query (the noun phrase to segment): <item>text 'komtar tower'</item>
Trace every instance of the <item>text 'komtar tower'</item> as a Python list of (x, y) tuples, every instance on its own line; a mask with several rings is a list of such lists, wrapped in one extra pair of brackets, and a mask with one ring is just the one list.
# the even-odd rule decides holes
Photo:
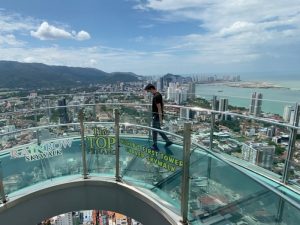
[(249, 108), (249, 113), (255, 116), (260, 116), (261, 114), (262, 99), (263, 97), (262, 93), (260, 93), (254, 92), (252, 95), (250, 109)]

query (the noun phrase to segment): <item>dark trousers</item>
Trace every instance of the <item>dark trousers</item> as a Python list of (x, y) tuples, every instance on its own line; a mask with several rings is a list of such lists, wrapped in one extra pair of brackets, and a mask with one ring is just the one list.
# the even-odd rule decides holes
[[(153, 130), (152, 132), (153, 140), (154, 145), (157, 145), (157, 138), (159, 132), (160, 135), (167, 143), (170, 142), (170, 141), (166, 135), (165, 133)], [(160, 125), (159, 118), (155, 118), (155, 116), (152, 121), (152, 127), (157, 129), (161, 129)]]

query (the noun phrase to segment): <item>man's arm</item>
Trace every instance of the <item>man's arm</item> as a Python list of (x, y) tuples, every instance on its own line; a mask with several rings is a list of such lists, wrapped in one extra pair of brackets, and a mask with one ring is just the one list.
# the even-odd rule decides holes
[(162, 114), (162, 110), (161, 103), (157, 103), (156, 105), (158, 110), (159, 120), (161, 125), (163, 123)]

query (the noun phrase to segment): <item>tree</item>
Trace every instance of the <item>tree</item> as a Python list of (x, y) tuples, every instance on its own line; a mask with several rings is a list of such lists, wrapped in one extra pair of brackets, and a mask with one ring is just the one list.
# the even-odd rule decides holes
[(194, 106), (196, 106), (204, 108), (211, 108), (211, 106), (210, 102), (203, 98), (197, 98), (193, 101), (189, 101), (189, 103), (190, 103)]
[(220, 125), (228, 127), (230, 129), (235, 132), (240, 132), (240, 125), (239, 120), (222, 120), (218, 122)]
[(270, 140), (269, 140), (268, 144), (271, 145), (275, 146), (275, 154), (278, 155), (282, 155), (284, 153), (285, 149), (286, 148), (282, 147), (274, 142)]

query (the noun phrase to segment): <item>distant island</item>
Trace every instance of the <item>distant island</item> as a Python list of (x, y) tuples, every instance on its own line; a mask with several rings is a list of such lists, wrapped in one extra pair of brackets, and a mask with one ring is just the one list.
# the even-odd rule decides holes
[(224, 83), (224, 85), (231, 87), (248, 88), (260, 88), (264, 89), (271, 88), (284, 88), (282, 87), (281, 86), (266, 82), (231, 82), (229, 83)]

